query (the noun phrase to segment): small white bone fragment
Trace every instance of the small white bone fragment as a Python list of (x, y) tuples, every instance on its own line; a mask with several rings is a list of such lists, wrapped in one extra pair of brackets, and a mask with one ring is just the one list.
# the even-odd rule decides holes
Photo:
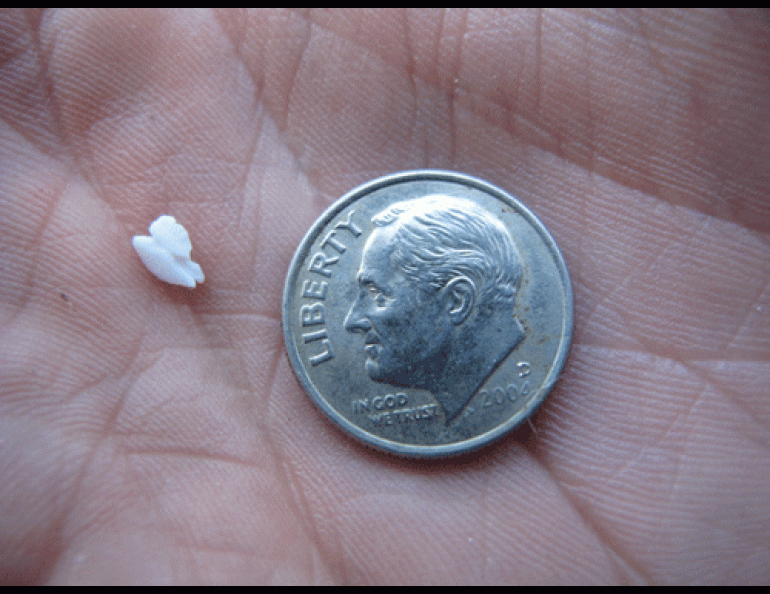
[(197, 263), (191, 261), (190, 254), (192, 247), (187, 231), (181, 224), (177, 223), (173, 216), (163, 215), (154, 221), (149, 228), (150, 236), (134, 236), (132, 240), (134, 248), (142, 261), (152, 274), (164, 282), (180, 285), (190, 288), (196, 288), (196, 283), (202, 283), (205, 278), (201, 268)]

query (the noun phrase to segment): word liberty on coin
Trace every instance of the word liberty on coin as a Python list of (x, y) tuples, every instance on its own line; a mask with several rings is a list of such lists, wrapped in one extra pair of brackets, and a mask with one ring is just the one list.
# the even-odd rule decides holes
[(317, 405), (345, 430), (375, 447), (401, 455), (425, 457), (446, 456), (482, 447), (519, 424), (535, 410), (557, 380), (568, 350), (572, 331), (572, 294), (567, 270), (558, 248), (539, 220), (515, 198), (481, 180), (455, 173), (439, 171), (412, 171), (381, 178), (354, 190), (328, 208), (300, 244), (287, 277), (283, 307), (283, 324), (287, 350), (296, 375)]

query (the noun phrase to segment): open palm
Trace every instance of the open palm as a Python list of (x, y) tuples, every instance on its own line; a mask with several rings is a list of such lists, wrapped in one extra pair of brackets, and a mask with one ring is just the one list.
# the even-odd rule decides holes
[[(612, 583), (765, 582), (770, 580), (770, 459), (768, 451), (770, 352), (770, 222), (766, 16), (724, 12), (498, 12), (439, 9), (410, 11), (100, 11), (2, 12), (0, 31), (0, 580), (9, 583)], [(546, 223), (565, 255), (575, 290), (575, 342), (561, 381), (532, 421), (488, 449), (459, 459), (416, 463), (373, 452), (333, 428), (298, 386), (283, 351), (280, 311), (283, 280), (295, 247), (313, 220), (342, 193), (378, 175), (414, 168), (451, 169), (482, 177), (516, 195)], [(160, 214), (172, 214), (188, 228), (207, 281), (194, 291), (165, 285), (145, 271), (129, 242)]]

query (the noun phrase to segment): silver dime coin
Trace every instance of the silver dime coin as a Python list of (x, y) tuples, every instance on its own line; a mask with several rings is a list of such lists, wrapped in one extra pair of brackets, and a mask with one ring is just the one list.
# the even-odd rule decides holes
[(528, 417), (548, 394), (562, 369), (571, 340), (573, 312), (571, 285), (565, 263), (550, 233), (526, 207), (504, 191), (473, 177), (445, 171), (415, 171), (395, 174), (372, 181), (343, 196), (320, 217), (298, 246), (284, 287), (283, 324), (287, 351), (298, 379), (321, 410), (346, 431), (374, 447), (404, 456), (431, 457), (452, 455), (476, 449), (503, 435)]

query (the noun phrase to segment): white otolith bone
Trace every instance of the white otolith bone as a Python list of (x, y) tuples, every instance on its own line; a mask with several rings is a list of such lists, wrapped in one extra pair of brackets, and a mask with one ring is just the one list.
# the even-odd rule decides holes
[(196, 283), (202, 283), (205, 278), (201, 268), (197, 263), (191, 261), (190, 256), (192, 246), (186, 229), (171, 216), (163, 215), (154, 221), (149, 228), (150, 236), (133, 236), (132, 243), (137, 253), (144, 264), (156, 277), (165, 282), (184, 286), (190, 288), (196, 288)]

